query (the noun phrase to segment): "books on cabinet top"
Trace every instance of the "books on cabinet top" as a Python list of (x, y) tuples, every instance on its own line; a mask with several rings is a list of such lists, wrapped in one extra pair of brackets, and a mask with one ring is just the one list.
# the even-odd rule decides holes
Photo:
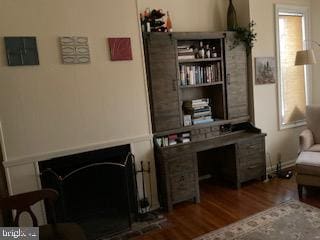
[(183, 133), (172, 134), (165, 136), (156, 138), (156, 143), (157, 141), (158, 146), (163, 147), (171, 146), (174, 145), (182, 143), (186, 143), (191, 142), (191, 136), (190, 132), (185, 132)]
[(183, 103), (183, 110), (185, 115), (190, 115), (192, 120), (193, 125), (197, 124), (208, 123), (213, 122), (212, 113), (212, 108), (210, 105), (210, 99), (208, 98), (200, 98), (202, 99), (197, 99), (185, 101)]

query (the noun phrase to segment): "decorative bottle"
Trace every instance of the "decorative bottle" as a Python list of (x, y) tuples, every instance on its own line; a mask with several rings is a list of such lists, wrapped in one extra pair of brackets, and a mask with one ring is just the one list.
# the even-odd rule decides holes
[(205, 57), (207, 58), (211, 58), (211, 51), (209, 45), (210, 44), (207, 44), (205, 50)]
[(198, 53), (199, 58), (204, 58), (205, 56), (205, 51), (203, 46), (203, 42), (201, 41), (200, 41), (200, 45)]
[(234, 31), (238, 25), (237, 22), (237, 18), (236, 13), (232, 0), (229, 0), (229, 5), (227, 15), (227, 27), (228, 31)]

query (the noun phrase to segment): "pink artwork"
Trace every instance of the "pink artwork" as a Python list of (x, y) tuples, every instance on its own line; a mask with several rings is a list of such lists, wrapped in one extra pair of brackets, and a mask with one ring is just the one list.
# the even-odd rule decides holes
[(113, 61), (126, 60), (132, 60), (132, 56), (131, 43), (130, 38), (108, 38), (108, 44), (109, 42), (111, 60)]

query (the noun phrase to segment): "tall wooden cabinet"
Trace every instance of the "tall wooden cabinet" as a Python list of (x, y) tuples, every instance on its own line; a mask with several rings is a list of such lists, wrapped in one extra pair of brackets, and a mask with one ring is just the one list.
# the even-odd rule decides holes
[[(250, 123), (248, 94), (247, 63), (246, 50), (242, 44), (234, 46), (234, 32), (218, 32), (216, 33), (147, 33), (143, 34), (152, 120), (153, 127), (159, 198), (162, 206), (170, 211), (176, 203), (191, 199), (196, 202), (200, 201), (198, 178), (203, 172), (215, 174), (217, 169), (222, 178), (228, 180), (237, 188), (244, 182), (256, 178), (264, 178), (266, 174), (264, 142), (265, 135)], [(213, 169), (199, 169), (202, 165), (211, 167)]]
[(228, 116), (229, 119), (234, 119), (245, 116), (249, 116), (248, 95), (248, 91), (247, 68), (247, 59), (245, 45), (241, 44), (234, 46), (234, 33), (230, 32), (226, 33), (225, 44), (226, 44), (225, 48), (226, 66), (226, 76), (227, 94), (228, 108), (227, 106)]
[(176, 45), (174, 39), (169, 34), (155, 34), (146, 35), (145, 40), (146, 57), (148, 65), (148, 68), (149, 90), (153, 127), (153, 132), (159, 132), (179, 128), (181, 127), (180, 118), (180, 112), (178, 92), (176, 57)]

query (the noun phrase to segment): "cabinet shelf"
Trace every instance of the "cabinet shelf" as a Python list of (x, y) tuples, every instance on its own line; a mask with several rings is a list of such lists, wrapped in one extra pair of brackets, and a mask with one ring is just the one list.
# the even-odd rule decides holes
[(223, 81), (218, 81), (220, 82), (203, 83), (203, 84), (187, 85), (180, 85), (180, 87), (181, 89), (190, 88), (207, 87), (210, 86), (219, 85), (223, 85)]
[(203, 58), (187, 59), (178, 59), (178, 62), (181, 63), (191, 63), (206, 62), (211, 62), (220, 61), (223, 59), (220, 57), (216, 58)]

